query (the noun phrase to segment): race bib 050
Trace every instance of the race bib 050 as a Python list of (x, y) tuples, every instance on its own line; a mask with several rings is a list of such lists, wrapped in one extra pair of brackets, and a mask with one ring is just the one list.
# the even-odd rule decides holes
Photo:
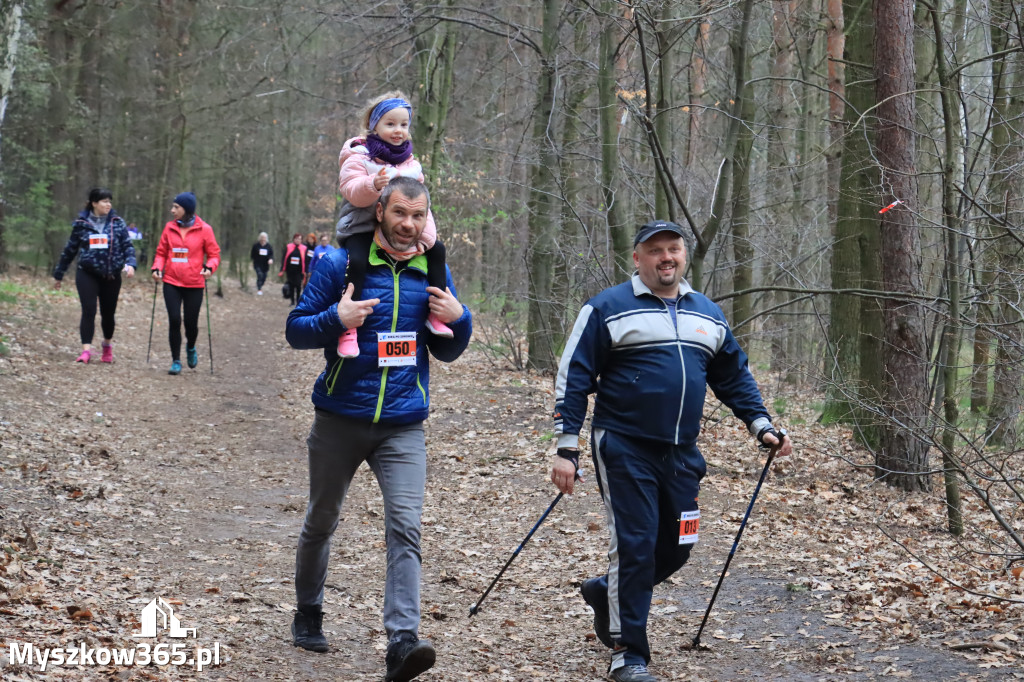
[(389, 333), (379, 332), (378, 337), (378, 367), (405, 366), (414, 366), (416, 362), (416, 332), (399, 332)]

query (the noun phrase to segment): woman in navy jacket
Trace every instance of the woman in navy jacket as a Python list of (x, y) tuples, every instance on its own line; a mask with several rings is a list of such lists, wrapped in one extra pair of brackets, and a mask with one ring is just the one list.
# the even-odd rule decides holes
[(133, 278), (136, 265), (135, 253), (125, 222), (112, 210), (112, 192), (104, 188), (95, 188), (90, 191), (85, 208), (72, 223), (72, 231), (53, 273), (56, 289), (60, 289), (63, 277), (72, 260), (77, 256), (76, 284), (82, 308), (80, 331), (82, 352), (75, 362), (89, 363), (93, 355), (92, 345), (98, 299), (103, 337), (101, 362), (113, 363), (112, 340), (115, 328), (115, 313), (121, 286), (121, 271)]

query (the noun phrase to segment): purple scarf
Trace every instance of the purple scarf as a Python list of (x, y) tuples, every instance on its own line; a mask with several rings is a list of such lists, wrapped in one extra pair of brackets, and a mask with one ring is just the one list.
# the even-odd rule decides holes
[(400, 145), (393, 145), (385, 141), (377, 135), (372, 133), (365, 139), (365, 145), (371, 158), (383, 160), (386, 164), (397, 166), (412, 157), (413, 149), (411, 140), (406, 140)]

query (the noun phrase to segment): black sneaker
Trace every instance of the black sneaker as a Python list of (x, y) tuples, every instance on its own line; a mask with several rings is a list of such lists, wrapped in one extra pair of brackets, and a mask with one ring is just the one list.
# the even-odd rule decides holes
[(611, 679), (617, 682), (658, 682), (656, 678), (648, 672), (646, 665), (641, 664), (625, 665), (611, 672)]
[(581, 586), (581, 593), (585, 601), (594, 610), (594, 627), (595, 633), (600, 642), (609, 648), (614, 648), (614, 643), (610, 634), (610, 624), (608, 604), (606, 595), (598, 588), (599, 578), (593, 578), (584, 581)]
[(322, 630), (323, 613), (321, 609), (316, 607), (305, 607), (296, 611), (291, 628), (291, 632), (293, 636), (293, 646), (316, 652), (327, 652), (329, 647)]
[(402, 639), (388, 645), (386, 657), (386, 671), (385, 682), (408, 682), (429, 669), (434, 665), (436, 657), (435, 650), (429, 641), (421, 639)]

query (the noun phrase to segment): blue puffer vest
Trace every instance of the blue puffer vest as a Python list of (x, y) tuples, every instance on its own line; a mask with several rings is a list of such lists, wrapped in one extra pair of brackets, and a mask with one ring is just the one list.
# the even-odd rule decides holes
[[(406, 424), (424, 420), (429, 412), (429, 353), (439, 360), (451, 363), (467, 348), (472, 332), (472, 317), (465, 305), (461, 317), (449, 325), (455, 338), (447, 339), (431, 334), (424, 326), (429, 312), (426, 274), (427, 266), (425, 256), (416, 256), (402, 269), (387, 262), (373, 244), (362, 294), (363, 299), (379, 298), (379, 302), (358, 331), (360, 354), (357, 358), (340, 358), (337, 353), (338, 338), (346, 329), (338, 317), (337, 306), (347, 286), (346, 271), (348, 252), (342, 247), (331, 252), (318, 263), (298, 304), (288, 316), (285, 337), (293, 347), (301, 349), (323, 348), (326, 365), (313, 387), (312, 400), (315, 406), (348, 417), (376, 423)], [(379, 332), (415, 332), (417, 337), (415, 366), (378, 367), (378, 336)], [(451, 274), (447, 272), (447, 285), (455, 295)]]

